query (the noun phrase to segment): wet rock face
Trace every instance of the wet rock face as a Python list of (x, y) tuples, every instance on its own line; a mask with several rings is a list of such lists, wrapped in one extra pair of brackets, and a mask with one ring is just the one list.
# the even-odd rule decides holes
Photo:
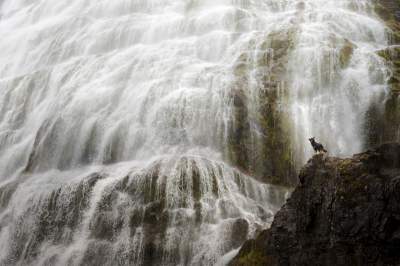
[(244, 55), (239, 59), (245, 63), (237, 64), (236, 74), (244, 80), (248, 79), (247, 72), (242, 72), (244, 65), (248, 70), (252, 64), (258, 69), (263, 69), (260, 85), (262, 88), (256, 94), (250, 89), (246, 89), (246, 84), (238, 84), (238, 88), (232, 91), (231, 95), (232, 101), (233, 118), (229, 126), (227, 142), (227, 152), (229, 160), (242, 171), (247, 173), (264, 182), (282, 185), (296, 185), (296, 174), (298, 167), (292, 155), (291, 130), (291, 122), (288, 110), (288, 94), (287, 77), (288, 63), (294, 44), (297, 32), (295, 27), (285, 30), (272, 32), (265, 36), (265, 41), (260, 45), (263, 55), (256, 60)]
[[(3, 216), (0, 222), (0, 232), (7, 230), (7, 227), (11, 227), (10, 234), (10, 243), (13, 243), (4, 257), (0, 261), (0, 265), (16, 265), (18, 260), (21, 265), (31, 265), (36, 264), (32, 261), (37, 257), (40, 256), (43, 243), (51, 243), (55, 245), (72, 243), (73, 239), (72, 232), (78, 229), (79, 223), (83, 221), (84, 211), (88, 206), (90, 195), (96, 183), (105, 177), (98, 173), (93, 173), (85, 178), (81, 183), (66, 187), (61, 187), (53, 191), (49, 194), (41, 197), (35, 203), (30, 206), (17, 218), (12, 218), (13, 214), (8, 214), (2, 213)], [(5, 209), (17, 187), (17, 182), (4, 187), (0, 191), (0, 199)], [(8, 216), (14, 221), (10, 223), (8, 219), (3, 218)], [(50, 265), (56, 264), (49, 261)]]
[(391, 42), (394, 44), (398, 44), (400, 41), (400, 3), (396, 0), (375, 0), (375, 11), (386, 23), (391, 30), (392, 30), (391, 35)]
[(377, 51), (377, 54), (385, 60), (391, 72), (388, 82), (389, 94), (383, 102), (380, 105), (372, 104), (367, 112), (366, 117), (367, 124), (366, 129), (366, 147), (372, 147), (379, 144), (390, 141), (400, 141), (400, 57), (400, 49), (397, 44), (400, 44), (400, 2), (393, 0), (375, 0), (375, 11), (388, 26), (390, 39), (389, 46), (384, 49)]
[[(262, 184), (221, 163), (218, 164), (204, 158), (183, 157), (173, 161), (156, 161), (145, 168), (139, 168), (134, 163), (124, 170), (113, 175), (115, 168), (103, 168), (92, 173), (92, 169), (78, 177), (74, 177), (75, 172), (69, 172), (62, 176), (54, 177), (55, 173), (49, 173), (47, 178), (55, 180), (53, 184), (46, 182), (35, 183), (37, 178), (19, 179), (0, 188), (0, 229), (1, 243), (11, 243), (4, 249), (0, 248), (0, 265), (134, 265), (215, 265), (225, 255), (238, 248), (248, 239), (255, 236), (255, 232), (259, 231), (270, 225), (274, 214), (289, 192), (286, 188)], [(32, 190), (37, 191), (42, 188), (37, 196), (24, 199), (23, 195)], [(74, 181), (66, 184), (65, 179)], [(15, 211), (18, 206), (22, 206), (19, 211)]]
[(325, 158), (321, 155), (315, 155), (302, 170), (300, 175), (303, 185), (297, 187), (292, 196), (276, 216), (271, 228), (261, 233), (256, 239), (248, 241), (244, 244), (236, 258), (232, 261), (230, 265), (310, 265), (310, 261), (315, 265), (400, 265), (400, 143), (383, 144), (377, 149), (356, 155), (351, 159)]

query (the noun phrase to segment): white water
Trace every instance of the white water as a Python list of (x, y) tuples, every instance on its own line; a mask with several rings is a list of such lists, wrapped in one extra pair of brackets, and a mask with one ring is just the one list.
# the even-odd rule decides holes
[[(271, 220), (265, 214), (273, 214), (285, 198), (285, 191), (256, 181), (232, 169), (227, 158), (225, 148), (234, 116), (232, 94), (233, 90), (242, 89), (250, 99), (257, 98), (260, 91), (269, 89), (263, 82), (271, 78), (274, 62), (265, 65), (266, 58), (276, 52), (267, 45), (270, 34), (289, 32), (291, 45), (281, 74), (279, 86), (283, 91), (280, 107), (288, 114), (293, 140), (293, 160), (303, 163), (312, 153), (306, 138), (313, 136), (322, 141), (334, 155), (347, 155), (361, 150), (363, 141), (362, 123), (369, 104), (385, 92), (387, 70), (382, 60), (373, 53), (387, 44), (384, 25), (376, 18), (368, 1), (308, 0), (202, 0), (67, 0), (5, 0), (0, 2), (0, 179), (4, 191), (15, 191), (9, 202), (3, 192), (0, 207), (0, 264), (65, 265), (80, 265), (92, 254), (104, 254), (103, 264), (143, 264), (145, 241), (152, 236), (163, 251), (158, 262), (165, 264), (187, 264), (210, 265), (222, 260), (222, 256), (237, 248), (231, 245), (232, 224), (239, 219), (245, 219), (249, 226), (247, 237), (251, 237), (256, 229), (267, 227)], [(156, 195), (151, 200), (164, 202), (168, 215), (168, 226), (163, 232), (147, 233), (143, 222), (133, 228), (129, 224), (130, 217), (152, 203), (145, 200), (142, 192), (117, 191), (115, 185), (129, 175), (129, 187), (142, 187), (146, 191), (154, 167), (163, 169), (156, 184)], [(39, 240), (37, 216), (53, 192), (60, 188), (62, 194), (55, 200), (58, 209), (53, 216), (78, 220), (78, 226), (62, 226)], [(112, 220), (122, 219), (122, 227), (115, 230), (111, 239), (97, 239), (90, 228), (102, 214)], [(82, 193), (90, 195), (87, 205), (79, 213), (61, 213), (67, 207), (80, 183), (85, 189)], [(349, 65), (342, 68), (339, 63), (340, 50), (347, 41), (355, 46)], [(102, 199), (112, 192), (116, 193), (112, 201), (112, 209), (103, 214), (99, 209)], [(100, 172), (103, 177), (92, 186), (87, 185), (89, 173)], [(193, 171), (199, 173), (201, 199), (195, 192)], [(200, 224), (196, 224), (196, 207), (200, 204), (202, 212)], [(255, 113), (259, 112), (258, 105), (248, 102), (248, 109)], [(257, 136), (257, 126), (251, 125), (252, 135)], [(230, 207), (220, 205), (225, 201)]]

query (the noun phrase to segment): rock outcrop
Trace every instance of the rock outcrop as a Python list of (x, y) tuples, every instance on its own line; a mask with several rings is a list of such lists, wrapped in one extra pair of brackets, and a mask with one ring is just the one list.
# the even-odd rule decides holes
[(400, 265), (400, 144), (392, 144), (384, 144), (378, 148), (356, 155), (348, 159), (342, 159), (315, 155), (302, 170), (299, 177), (302, 184), (297, 187), (290, 198), (284, 206), (277, 214), (271, 228), (262, 232), (256, 239), (247, 241), (230, 265), (364, 265)]

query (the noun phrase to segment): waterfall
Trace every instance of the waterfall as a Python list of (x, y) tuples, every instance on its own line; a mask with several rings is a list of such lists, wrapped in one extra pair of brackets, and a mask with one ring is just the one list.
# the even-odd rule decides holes
[(0, 0), (0, 156), (0, 265), (223, 265), (247, 239), (269, 226), (275, 213), (287, 198), (290, 189), (274, 184), (293, 184), (298, 168), (313, 154), (307, 138), (313, 136), (324, 143), (332, 155), (349, 155), (365, 147), (365, 115), (371, 103), (380, 104), (386, 97), (390, 69), (375, 52), (388, 46), (387, 28), (375, 14), (372, 2), (364, 0), (117, 0)]

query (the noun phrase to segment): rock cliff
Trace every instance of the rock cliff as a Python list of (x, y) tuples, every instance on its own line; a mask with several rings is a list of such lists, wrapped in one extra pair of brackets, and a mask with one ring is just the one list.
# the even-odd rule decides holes
[(291, 197), (284, 206), (277, 214), (270, 229), (263, 231), (256, 239), (247, 241), (230, 265), (382, 265), (400, 265), (400, 144), (382, 144), (379, 148), (355, 155), (348, 159), (342, 159), (315, 155), (303, 168), (299, 176), (301, 185), (296, 188)]

